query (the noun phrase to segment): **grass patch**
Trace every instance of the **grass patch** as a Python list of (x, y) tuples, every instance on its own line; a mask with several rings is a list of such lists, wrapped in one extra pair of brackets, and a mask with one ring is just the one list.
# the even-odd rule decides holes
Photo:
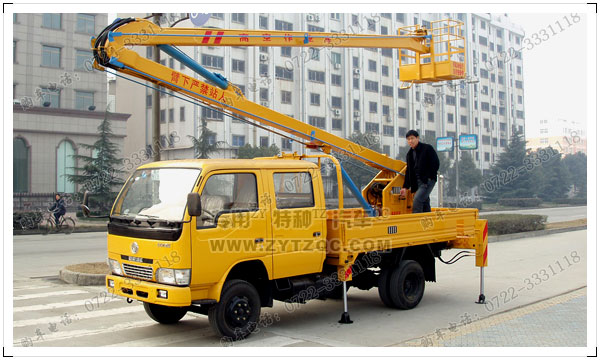
[(547, 216), (543, 215), (533, 215), (511, 214), (492, 214), (488, 215), (482, 214), (480, 218), (488, 220), (488, 231), (490, 235), (498, 235), (532, 231), (541, 230), (545, 229)]
[(70, 265), (65, 267), (67, 270), (75, 272), (90, 274), (110, 274), (110, 270), (106, 262), (99, 262), (95, 263), (87, 263)]
[(560, 222), (550, 223), (546, 225), (546, 229), (558, 229), (574, 227), (587, 225), (587, 218), (583, 218), (585, 219), (580, 219), (568, 221)]

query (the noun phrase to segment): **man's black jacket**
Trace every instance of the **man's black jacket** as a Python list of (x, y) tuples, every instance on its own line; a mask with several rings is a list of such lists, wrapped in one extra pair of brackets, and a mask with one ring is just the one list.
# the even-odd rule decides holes
[[(410, 149), (406, 156), (407, 168), (403, 188), (410, 188), (411, 192), (416, 192), (418, 188), (417, 179), (417, 175), (422, 182), (427, 182), (427, 179), (437, 179), (437, 172), (439, 168), (439, 159), (436, 152), (432, 146), (425, 143), (419, 142), (415, 149)], [(416, 157), (417, 161), (415, 170), (415, 163), (413, 157), (413, 152), (416, 151)]]

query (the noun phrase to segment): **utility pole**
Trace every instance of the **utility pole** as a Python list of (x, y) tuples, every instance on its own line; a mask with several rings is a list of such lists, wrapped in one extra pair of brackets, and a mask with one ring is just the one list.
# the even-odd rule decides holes
[[(152, 143), (153, 161), (159, 161), (161, 160), (159, 144), (160, 144), (160, 94), (158, 90), (158, 85), (155, 85), (155, 89), (152, 90), (153, 95), (152, 108)], [(160, 51), (158, 46), (153, 46), (153, 61), (160, 64)], [(153, 20), (155, 24), (160, 25), (160, 21), (161, 13), (153, 13)]]
[(456, 135), (455, 141), (456, 145), (456, 202), (456, 207), (458, 207), (459, 199), (459, 163), (460, 157), (459, 150), (460, 152), (459, 143), (459, 132), (460, 128), (459, 121), (459, 114), (458, 110), (459, 104), (459, 86), (454, 84), (455, 96), (455, 113)]

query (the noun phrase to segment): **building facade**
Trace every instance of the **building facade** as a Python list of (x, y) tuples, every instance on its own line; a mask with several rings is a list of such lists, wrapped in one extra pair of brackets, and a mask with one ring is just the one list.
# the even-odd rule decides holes
[[(13, 16), (13, 157), (13, 192), (20, 194), (44, 194), (56, 192), (73, 193), (78, 190), (76, 185), (69, 181), (66, 175), (75, 173), (72, 167), (81, 165), (71, 155), (92, 155), (89, 150), (82, 148), (79, 144), (93, 144), (98, 138), (97, 128), (104, 118), (107, 107), (107, 82), (105, 73), (91, 70), (90, 38), (107, 26), (107, 14), (41, 14), (21, 13)], [(126, 133), (126, 122), (128, 114), (112, 113), (110, 117), (116, 145), (122, 149)], [(27, 207), (22, 202), (15, 200), (16, 207)]]
[[(521, 50), (522, 29), (511, 23), (507, 15), (475, 14), (411, 14), (407, 13), (357, 14), (334, 13), (324, 14), (273, 14), (213, 13), (205, 26), (219, 28), (359, 33), (364, 34), (396, 34), (398, 28), (417, 24), (429, 27), (434, 21), (450, 18), (464, 22), (468, 80), (449, 83), (415, 85), (408, 89), (399, 79), (399, 51), (395, 49), (261, 47), (210, 47), (180, 48), (209, 70), (222, 74), (231, 82), (241, 88), (248, 99), (343, 137), (348, 137), (354, 132), (377, 134), (383, 151), (390, 156), (404, 158), (401, 148), (406, 147), (405, 134), (409, 129), (417, 129), (426, 142), (434, 144), (436, 137), (478, 134), (480, 146), (473, 156), (479, 169), (487, 170), (507, 145), (513, 131), (524, 132), (523, 65)], [(190, 139), (183, 135), (198, 136), (203, 119), (216, 134), (215, 140), (223, 143), (222, 150), (212, 156), (235, 157), (235, 149), (247, 143), (258, 146), (276, 145), (284, 151), (305, 151), (302, 145), (208, 109), (191, 104), (162, 92), (161, 97), (161, 134), (177, 133), (180, 139), (177, 143), (164, 136), (165, 149), (163, 159), (193, 157), (194, 153)], [(132, 146), (131, 151), (151, 143), (152, 91), (117, 77), (117, 108), (132, 113), (132, 121), (140, 124), (138, 129), (146, 128), (145, 134), (137, 134), (139, 142)], [(192, 76), (192, 72), (166, 55), (161, 53), (161, 63)], [(139, 102), (140, 93), (145, 95), (145, 109), (128, 107)], [(152, 48), (140, 48), (140, 55), (152, 58)], [(188, 19), (175, 26), (194, 27)], [(169, 26), (167, 21), (160, 26)]]
[(528, 127), (527, 138), (527, 149), (535, 150), (541, 148), (551, 147), (557, 151), (564, 155), (580, 152), (587, 154), (587, 142), (586, 127), (580, 122), (563, 119), (550, 120), (546, 119), (542, 119), (533, 126)]

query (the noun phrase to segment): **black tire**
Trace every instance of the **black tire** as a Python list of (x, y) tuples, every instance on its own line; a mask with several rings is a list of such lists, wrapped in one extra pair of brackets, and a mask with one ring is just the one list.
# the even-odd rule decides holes
[(74, 230), (75, 226), (75, 222), (72, 218), (68, 217), (66, 218), (65, 218), (61, 225), (61, 231), (62, 231), (66, 234), (71, 234)]
[(174, 324), (178, 322), (184, 317), (188, 310), (184, 307), (172, 307), (154, 304), (144, 302), (144, 308), (149, 317), (155, 321), (162, 324)]
[(389, 280), (392, 269), (386, 268), (381, 270), (378, 280), (378, 289), (380, 298), (383, 303), (388, 307), (395, 307), (392, 300), (390, 296), (389, 287)]
[(261, 309), (261, 304), (259, 294), (255, 287), (246, 281), (234, 279), (226, 282), (223, 287), (219, 303), (212, 306), (209, 310), (208, 315), (210, 324), (214, 332), (219, 336), (228, 338), (234, 341), (244, 339), (253, 332), (258, 323)]
[(425, 281), (423, 269), (419, 263), (413, 260), (405, 260), (400, 263), (400, 265), (392, 271), (389, 281), (390, 296), (396, 308), (405, 310), (414, 308), (419, 304), (423, 296), (425, 287)]

